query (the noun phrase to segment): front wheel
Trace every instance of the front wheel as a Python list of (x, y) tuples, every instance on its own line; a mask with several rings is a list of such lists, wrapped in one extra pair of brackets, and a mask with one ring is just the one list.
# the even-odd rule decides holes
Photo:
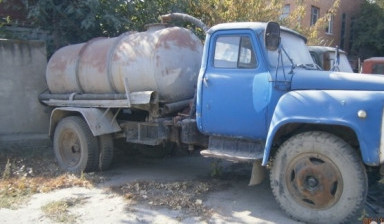
[(306, 132), (292, 137), (285, 142), (277, 152), (271, 169), (270, 178), (272, 190), (275, 197), (280, 206), (287, 214), (296, 219), (308, 223), (342, 223), (355, 216), (357, 212), (363, 208), (367, 193), (367, 177), (364, 166), (355, 150), (340, 138), (331, 134), (324, 132)]

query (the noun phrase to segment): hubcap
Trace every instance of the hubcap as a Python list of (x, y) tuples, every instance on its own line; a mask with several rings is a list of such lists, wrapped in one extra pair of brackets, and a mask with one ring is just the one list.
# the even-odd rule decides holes
[(342, 193), (343, 186), (342, 175), (337, 167), (328, 157), (315, 153), (306, 153), (300, 155), (289, 163), (285, 175), (285, 179), (288, 190), (293, 199), (304, 206), (316, 209), (326, 209), (334, 205), (339, 200)]
[(64, 131), (60, 139), (59, 144), (59, 151), (64, 163), (69, 167), (74, 166), (75, 166), (79, 163), (81, 156), (81, 146), (80, 141), (76, 134), (73, 130), (68, 129)]

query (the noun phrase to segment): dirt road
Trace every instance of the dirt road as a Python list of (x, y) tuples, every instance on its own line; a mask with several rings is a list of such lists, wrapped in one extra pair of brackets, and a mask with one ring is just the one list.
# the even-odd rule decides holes
[[(198, 155), (186, 156), (185, 155), (158, 159), (150, 159), (139, 156), (132, 156), (120, 157), (109, 171), (95, 174), (102, 181), (89, 188), (74, 187), (41, 194), (36, 194), (27, 202), (15, 210), (1, 208), (0, 213), (0, 223), (56, 223), (60, 222), (75, 223), (219, 223), (298, 223), (286, 216), (276, 203), (270, 189), (268, 179), (258, 186), (248, 187), (250, 166), (223, 162), (217, 163), (211, 159), (206, 159)], [(52, 218), (43, 209), (52, 203), (65, 201), (67, 210), (62, 219)], [(211, 178), (212, 173), (218, 174), (219, 178)]]

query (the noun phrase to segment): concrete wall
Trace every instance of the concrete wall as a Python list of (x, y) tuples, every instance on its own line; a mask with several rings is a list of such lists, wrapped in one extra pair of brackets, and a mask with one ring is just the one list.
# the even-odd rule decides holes
[(46, 55), (46, 48), (44, 42), (36, 41), (30, 41), (8, 40), (0, 39), (0, 147), (8, 146), (12, 143), (19, 142), (26, 142), (44, 139), (48, 139), (49, 113), (45, 107), (38, 102), (38, 95), (46, 89), (45, 72), (47, 62)]

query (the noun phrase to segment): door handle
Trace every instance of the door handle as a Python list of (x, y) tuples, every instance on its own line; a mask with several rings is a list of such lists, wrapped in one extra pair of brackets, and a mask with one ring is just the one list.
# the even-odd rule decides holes
[(206, 88), (207, 86), (208, 88), (208, 78), (206, 77), (203, 78), (203, 82)]

